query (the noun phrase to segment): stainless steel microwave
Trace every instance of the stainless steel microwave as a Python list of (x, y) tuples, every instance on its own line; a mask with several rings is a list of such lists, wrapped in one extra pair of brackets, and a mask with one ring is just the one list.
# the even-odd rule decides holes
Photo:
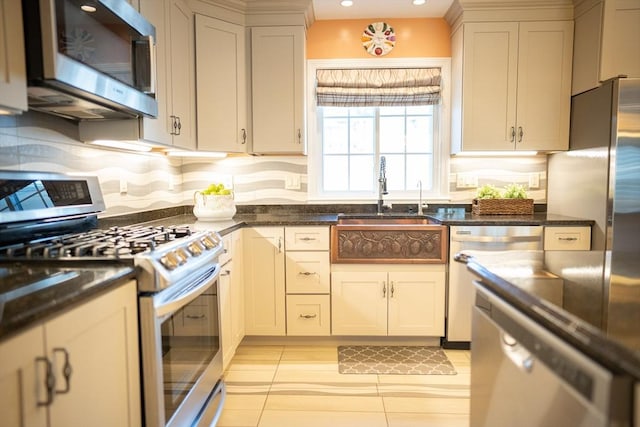
[(94, 120), (117, 119), (145, 116), (156, 117), (158, 108), (155, 96), (155, 28), (125, 0), (22, 0), (26, 54), (29, 108), (75, 120)]

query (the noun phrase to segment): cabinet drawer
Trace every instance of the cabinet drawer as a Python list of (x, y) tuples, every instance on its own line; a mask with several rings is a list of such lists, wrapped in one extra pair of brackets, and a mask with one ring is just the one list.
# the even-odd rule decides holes
[(591, 228), (587, 226), (580, 226), (576, 227), (544, 227), (544, 250), (590, 250), (591, 246)]
[(330, 273), (329, 252), (294, 252), (288, 251), (286, 254), (286, 292), (290, 294), (293, 293), (301, 293), (305, 294), (316, 293), (330, 293)]
[(312, 226), (310, 227), (286, 227), (285, 232), (285, 246), (287, 251), (293, 250), (297, 251), (312, 250), (310, 251), (323, 250), (329, 250), (329, 227), (321, 226)]
[(287, 303), (287, 335), (316, 336), (330, 336), (330, 299), (329, 295), (287, 295), (286, 299)]

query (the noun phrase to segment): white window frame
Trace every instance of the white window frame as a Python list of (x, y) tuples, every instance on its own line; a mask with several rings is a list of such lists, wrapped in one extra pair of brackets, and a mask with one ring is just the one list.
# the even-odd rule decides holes
[[(308, 165), (308, 201), (316, 201), (321, 202), (350, 200), (356, 202), (370, 202), (377, 199), (377, 194), (370, 193), (340, 192), (329, 193), (321, 192), (322, 162), (322, 135), (319, 127), (318, 112), (315, 94), (316, 84), (316, 70), (326, 68), (428, 68), (437, 67), (441, 68), (441, 101), (434, 125), (439, 141), (434, 141), (433, 163), (435, 167), (440, 169), (439, 173), (433, 175), (433, 188), (429, 191), (423, 190), (423, 199), (430, 201), (449, 201), (448, 186), (450, 150), (451, 104), (450, 84), (451, 80), (451, 58), (372, 58), (370, 59), (331, 59), (307, 60), (307, 143)], [(385, 200), (400, 202), (416, 202), (418, 195), (417, 186), (415, 191), (395, 192), (391, 191), (385, 196)]]

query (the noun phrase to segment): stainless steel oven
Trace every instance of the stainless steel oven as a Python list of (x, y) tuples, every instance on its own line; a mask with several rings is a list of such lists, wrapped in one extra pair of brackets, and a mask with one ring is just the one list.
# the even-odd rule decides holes
[(210, 405), (215, 407), (212, 425), (216, 423), (221, 411), (225, 396), (225, 388), (222, 379), (222, 357), (220, 341), (218, 287), (220, 266), (216, 263), (201, 274), (156, 293), (142, 293), (139, 297), (145, 426), (178, 426), (197, 425)]

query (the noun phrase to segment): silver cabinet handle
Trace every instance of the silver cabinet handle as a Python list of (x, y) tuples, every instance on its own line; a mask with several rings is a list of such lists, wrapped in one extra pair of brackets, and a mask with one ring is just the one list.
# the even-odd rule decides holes
[(73, 371), (69, 359), (69, 354), (67, 350), (63, 348), (54, 348), (53, 351), (55, 353), (62, 353), (64, 356), (64, 363), (62, 371), (63, 376), (65, 380), (65, 388), (62, 390), (55, 389), (55, 394), (67, 394), (70, 390), (70, 378)]
[(172, 130), (170, 133), (172, 135), (177, 135), (177, 123), (176, 116), (172, 115), (170, 115)]
[(386, 294), (387, 290), (386, 285), (386, 281), (383, 281), (383, 298), (386, 298)]
[(296, 130), (298, 131), (297, 132), (298, 144), (301, 144), (302, 143), (302, 139), (301, 130), (300, 128)]
[(247, 140), (247, 132), (245, 128), (241, 129), (241, 144), (246, 144)]
[(522, 142), (523, 138), (523, 129), (520, 125), (518, 128), (518, 142)]
[(177, 118), (177, 131), (178, 129), (177, 135), (181, 135), (181, 120), (179, 116), (175, 117)]
[(515, 141), (516, 131), (515, 133), (515, 128), (513, 125), (511, 128), (511, 137), (510, 142), (514, 142)]
[(35, 359), (36, 363), (41, 362), (45, 363), (45, 374), (44, 379), (47, 396), (45, 401), (38, 401), (37, 404), (39, 406), (48, 406), (52, 404), (54, 398), (55, 386), (55, 377), (53, 373), (52, 364), (48, 358), (44, 357), (38, 357)]
[(281, 253), (282, 251), (282, 237), (278, 237), (278, 252)]
[(299, 318), (308, 319), (312, 319), (317, 317), (317, 314), (309, 315), (311, 314), (307, 314), (305, 315), (301, 314), (300, 313)]
[(307, 276), (315, 275), (318, 273), (312, 272), (299, 272), (298, 275), (302, 275)]
[(576, 241), (579, 239), (576, 237), (558, 237), (558, 240), (561, 241)]
[(205, 315), (203, 314), (199, 315), (187, 315), (185, 316), (189, 319), (195, 319), (193, 320), (201, 319), (205, 318)]
[(314, 241), (317, 239), (310, 237), (303, 237), (299, 239), (302, 241)]
[(394, 290), (395, 292), (394, 285), (394, 281), (391, 281), (390, 296), (392, 299), (394, 296)]

